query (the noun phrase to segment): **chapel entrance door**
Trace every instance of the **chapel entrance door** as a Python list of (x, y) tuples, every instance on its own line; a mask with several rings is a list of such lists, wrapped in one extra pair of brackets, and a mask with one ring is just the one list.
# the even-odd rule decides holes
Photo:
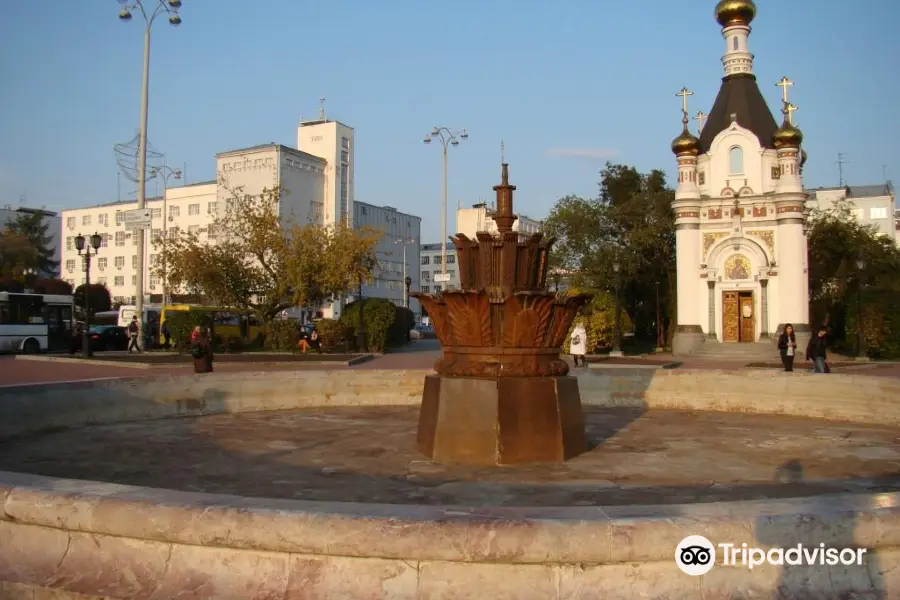
[(723, 313), (722, 322), (723, 342), (736, 342), (740, 341), (740, 319), (739, 292), (733, 291), (725, 291), (722, 295), (722, 309)]

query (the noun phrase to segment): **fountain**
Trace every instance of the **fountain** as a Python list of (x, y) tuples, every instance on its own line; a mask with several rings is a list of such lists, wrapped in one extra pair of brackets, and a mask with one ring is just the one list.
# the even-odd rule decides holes
[(437, 462), (486, 465), (565, 461), (586, 451), (584, 421), (577, 378), (568, 375), (568, 364), (560, 358), (560, 348), (579, 309), (590, 300), (590, 295), (560, 297), (547, 289), (548, 256), (554, 240), (539, 233), (527, 237), (512, 229), (517, 217), (513, 212), (513, 191), (517, 188), (509, 184), (508, 164), (502, 163), (502, 183), (494, 187), (497, 196), (496, 233), (478, 232), (474, 241), (461, 233), (451, 239), (456, 247), (461, 290), (434, 294), (413, 293), (429, 314), (443, 351), (435, 366), (436, 375), (426, 375), (420, 411), (417, 441), (420, 451)]

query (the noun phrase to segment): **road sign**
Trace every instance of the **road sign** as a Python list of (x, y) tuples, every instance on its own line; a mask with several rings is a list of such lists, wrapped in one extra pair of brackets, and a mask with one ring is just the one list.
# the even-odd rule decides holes
[(140, 230), (149, 229), (151, 226), (151, 209), (133, 209), (135, 210), (124, 211), (124, 223), (126, 230)]
[(448, 282), (452, 279), (449, 273), (435, 273), (433, 277), (434, 282)]

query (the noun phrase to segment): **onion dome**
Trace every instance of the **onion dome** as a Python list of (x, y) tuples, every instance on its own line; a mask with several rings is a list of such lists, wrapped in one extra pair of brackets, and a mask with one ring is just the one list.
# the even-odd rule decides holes
[(756, 8), (755, 3), (751, 0), (720, 0), (715, 9), (716, 19), (723, 28), (732, 25), (749, 25), (756, 15)]
[(803, 135), (800, 129), (785, 120), (779, 128), (775, 132), (773, 138), (775, 148), (792, 147), (799, 148), (803, 139)]
[(699, 139), (689, 132), (686, 122), (684, 128), (681, 134), (673, 140), (671, 146), (672, 150), (675, 155), (688, 154), (698, 155), (700, 151), (700, 143)]

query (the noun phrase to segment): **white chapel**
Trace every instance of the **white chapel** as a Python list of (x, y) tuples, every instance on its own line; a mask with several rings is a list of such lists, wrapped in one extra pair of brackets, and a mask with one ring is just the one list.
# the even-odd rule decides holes
[(776, 84), (782, 88), (781, 126), (776, 122), (757, 85), (748, 43), (756, 7), (750, 0), (720, 0), (715, 11), (725, 43), (723, 83), (708, 116), (698, 112), (699, 138), (689, 131), (688, 98), (693, 93), (682, 88), (683, 131), (671, 144), (678, 164), (678, 182), (673, 207), (676, 217), (677, 325), (672, 352), (681, 355), (727, 351), (726, 344), (759, 344), (755, 347), (771, 354), (772, 344), (788, 322), (794, 326), (801, 349), (809, 336), (809, 314), (806, 227), (807, 210), (801, 175), (806, 156), (801, 147), (803, 135), (793, 123), (793, 112), (798, 108), (789, 102), (790, 80), (785, 77)]

